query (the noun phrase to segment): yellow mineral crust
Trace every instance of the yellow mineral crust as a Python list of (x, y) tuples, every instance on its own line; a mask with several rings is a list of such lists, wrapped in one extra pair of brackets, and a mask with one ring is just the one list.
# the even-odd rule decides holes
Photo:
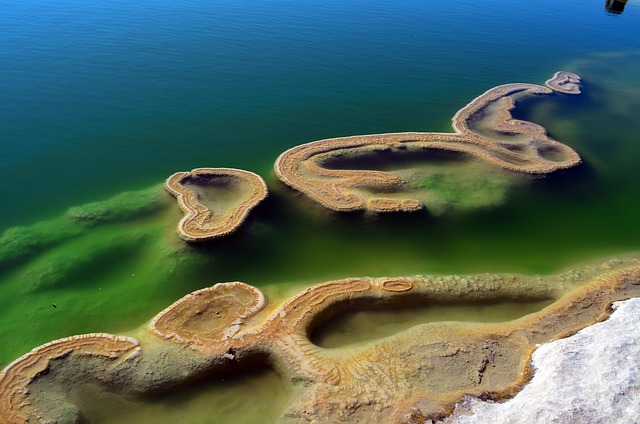
[[(340, 421), (414, 423), (446, 416), (464, 395), (498, 399), (510, 396), (528, 381), (530, 357), (536, 346), (569, 335), (608, 316), (611, 302), (640, 295), (640, 260), (635, 256), (581, 267), (555, 276), (537, 277), (491, 274), (464, 276), (424, 276), (385, 278), (349, 278), (313, 286), (280, 303), (268, 304), (259, 289), (240, 282), (220, 284), (187, 295), (160, 313), (137, 337), (143, 341), (140, 361), (128, 361), (110, 387), (134, 385), (120, 389), (129, 392), (168, 390), (204, 375), (240, 369), (258, 356), (266, 359), (284, 379), (292, 382), (292, 397), (281, 419), (283, 423), (334, 423)], [(438, 322), (418, 325), (395, 335), (364, 344), (336, 349), (325, 349), (311, 343), (309, 333), (337, 314), (355, 310), (437, 304), (494, 304), (498, 302), (523, 302), (552, 300), (548, 307), (512, 321), (499, 323)], [(54, 396), (53, 390), (32, 390), (41, 378), (60, 378), (67, 382), (67, 375), (84, 376), (82, 357), (73, 362), (66, 356), (67, 352), (81, 351), (90, 356), (95, 350), (85, 348), (86, 337), (78, 337), (50, 343), (24, 356), (5, 369), (0, 380), (0, 405), (8, 411), (6, 423), (23, 423), (22, 417), (43, 414), (36, 405), (51, 404), (35, 398)], [(95, 354), (106, 355), (112, 360), (133, 355), (139, 347), (130, 339), (99, 335), (100, 343), (115, 343), (111, 350), (100, 347)], [(54, 377), (46, 377), (49, 358), (59, 359)], [(73, 401), (63, 394), (56, 393), (72, 406)]]
[[(432, 149), (458, 152), (482, 159), (495, 166), (512, 171), (533, 174), (542, 174), (575, 166), (581, 162), (579, 155), (571, 148), (549, 137), (543, 127), (532, 123), (513, 119), (510, 112), (514, 107), (516, 99), (525, 95), (550, 94), (554, 91), (570, 94), (580, 94), (578, 84), (580, 80), (577, 75), (562, 71), (557, 73), (546, 83), (548, 87), (521, 83), (502, 85), (491, 89), (476, 98), (456, 113), (452, 120), (454, 133), (435, 133), (405, 132), (344, 137), (320, 140), (300, 145), (286, 151), (277, 158), (274, 166), (276, 175), (282, 182), (332, 210), (341, 211), (369, 210), (374, 212), (411, 211), (421, 208), (422, 204), (416, 199), (378, 197), (378, 191), (397, 193), (401, 190), (403, 183), (399, 177), (389, 172), (370, 170), (331, 169), (328, 165), (332, 160), (352, 156), (364, 156), (376, 152), (410, 152)], [(491, 138), (473, 131), (470, 122), (485, 118), (489, 106), (498, 107), (497, 111), (492, 112), (489, 123), (493, 130), (501, 134), (512, 137), (507, 141)]]
[(240, 329), (242, 322), (261, 310), (266, 302), (262, 293), (256, 288), (240, 282), (217, 284), (212, 287), (199, 290), (184, 297), (173, 304), (155, 317), (150, 324), (151, 331), (164, 339), (171, 339), (176, 342), (187, 344), (194, 349), (205, 350), (210, 345), (225, 341), (236, 334)]
[[(178, 224), (177, 230), (181, 238), (187, 241), (203, 241), (225, 236), (235, 231), (245, 220), (250, 211), (258, 204), (267, 197), (268, 191), (264, 180), (258, 175), (248, 171), (228, 168), (198, 168), (188, 172), (178, 172), (172, 175), (166, 180), (165, 187), (169, 193), (176, 197), (179, 205), (185, 215)], [(185, 184), (199, 185), (217, 184), (229, 190), (235, 190), (231, 185), (235, 185), (242, 188), (242, 198), (230, 207), (221, 207), (217, 210), (213, 210), (202, 203), (200, 197), (196, 191)], [(213, 199), (214, 204), (217, 199)]]
[(31, 382), (48, 372), (51, 362), (55, 360), (63, 360), (70, 355), (90, 357), (100, 357), (115, 363), (115, 362), (132, 359), (138, 355), (140, 351), (139, 343), (132, 338), (101, 333), (94, 333), (64, 338), (47, 343), (22, 356), (7, 366), (0, 374), (0, 424), (8, 424), (34, 422), (40, 416), (31, 409), (30, 393), (28, 387)]

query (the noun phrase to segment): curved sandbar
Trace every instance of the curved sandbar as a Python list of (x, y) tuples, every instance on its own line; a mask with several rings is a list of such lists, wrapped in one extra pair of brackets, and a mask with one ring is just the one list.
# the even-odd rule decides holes
[(580, 94), (579, 84), (581, 80), (579, 76), (573, 73), (565, 71), (557, 71), (553, 76), (553, 77), (545, 82), (547, 86), (555, 91), (566, 94)]
[[(365, 422), (420, 422), (445, 416), (451, 412), (454, 404), (466, 395), (495, 400), (511, 395), (529, 380), (531, 354), (539, 344), (567, 336), (608, 316), (611, 302), (640, 295), (640, 260), (634, 256), (578, 268), (556, 276), (541, 277), (489, 274), (466, 276), (424, 276), (389, 278), (355, 278), (333, 281), (312, 287), (278, 304), (269, 305), (259, 289), (240, 282), (221, 284), (197, 291), (179, 300), (156, 316), (147, 329), (141, 329), (137, 335), (140, 345), (132, 339), (98, 334), (99, 342), (117, 343), (116, 349), (89, 350), (85, 356), (72, 354), (86, 341), (84, 336), (49, 343), (16, 360), (0, 374), (0, 404), (9, 412), (1, 423), (21, 423), (36, 419), (61, 419), (59, 414), (82, 411), (68, 395), (69, 385), (89, 381), (123, 393), (153, 393), (227, 370), (240, 370), (257, 357), (266, 358), (275, 369), (289, 381), (303, 383), (292, 385), (293, 396), (280, 422), (302, 422), (333, 423), (343, 419)], [(366, 308), (439, 303), (476, 303), (502, 301), (526, 301), (543, 299), (554, 300), (547, 308), (510, 322), (483, 324), (444, 322), (419, 325), (390, 337), (359, 346), (340, 349), (324, 349), (312, 343), (308, 336), (313, 328), (338, 313)], [(49, 346), (61, 346), (48, 355)], [(98, 374), (96, 361), (104, 367)]]
[[(188, 241), (203, 241), (225, 236), (235, 231), (245, 220), (249, 212), (259, 203), (267, 197), (268, 191), (264, 180), (258, 175), (248, 171), (228, 168), (198, 168), (188, 172), (178, 172), (170, 176), (166, 181), (165, 186), (168, 191), (177, 198), (180, 207), (186, 215), (179, 222), (177, 230), (181, 238)], [(240, 197), (230, 204), (225, 204), (214, 197), (208, 205), (203, 204), (202, 197), (197, 190), (197, 186), (210, 186), (229, 191), (237, 191)]]
[[(542, 174), (575, 166), (581, 162), (580, 156), (571, 148), (549, 137), (543, 127), (532, 123), (513, 119), (510, 112), (520, 96), (550, 94), (554, 91), (570, 94), (579, 94), (579, 76), (565, 72), (557, 72), (547, 83), (547, 87), (531, 84), (507, 84), (492, 88), (476, 98), (454, 115), (452, 122), (454, 133), (432, 133), (410, 132), (367, 135), (335, 138), (316, 141), (297, 146), (281, 154), (277, 159), (274, 166), (277, 177), (288, 186), (304, 194), (328, 208), (337, 211), (371, 210), (376, 212), (397, 211), (413, 211), (421, 208), (422, 204), (417, 199), (384, 196), (376, 192), (382, 191), (396, 193), (402, 188), (403, 182), (399, 177), (389, 172), (369, 170), (332, 169), (327, 166), (333, 160), (343, 157), (360, 157), (376, 152), (413, 152), (427, 149), (446, 150), (470, 155), (482, 159), (495, 166), (512, 171), (533, 174)], [(488, 125), (494, 132), (510, 138), (506, 140), (492, 138), (474, 131), (472, 122), (479, 119), (488, 121)]]

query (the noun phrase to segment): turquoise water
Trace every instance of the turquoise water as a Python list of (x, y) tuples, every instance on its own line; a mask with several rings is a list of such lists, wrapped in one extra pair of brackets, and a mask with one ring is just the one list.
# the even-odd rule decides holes
[[(494, 272), (550, 273), (583, 261), (640, 249), (640, 181), (637, 177), (640, 125), (640, 2), (630, 0), (621, 15), (606, 14), (603, 1), (472, 2), (382, 1), (294, 1), (180, 2), (159, 0), (91, 2), (87, 1), (0, 0), (0, 194), (4, 200), (0, 213), (0, 307), (0, 367), (39, 344), (60, 337), (91, 331), (121, 332), (139, 326), (181, 295), (217, 282), (238, 280), (261, 286), (306, 285), (348, 276)], [(434, 216), (426, 214), (375, 217), (329, 214), (282, 186), (273, 176), (272, 163), (281, 152), (300, 143), (329, 137), (400, 131), (450, 131), (450, 117), (470, 100), (493, 86), (511, 82), (542, 83), (559, 69), (577, 72), (584, 77), (583, 95), (572, 97), (556, 95), (519, 103), (516, 116), (544, 125), (554, 137), (572, 146), (586, 161), (581, 167), (514, 186), (501, 205)], [(242, 168), (261, 174), (272, 192), (237, 235), (202, 246), (188, 247), (174, 235), (179, 209), (159, 185), (174, 171), (216, 166)]]

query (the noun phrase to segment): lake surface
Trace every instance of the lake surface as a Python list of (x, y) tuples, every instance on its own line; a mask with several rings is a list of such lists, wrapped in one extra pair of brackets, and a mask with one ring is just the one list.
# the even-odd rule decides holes
[[(90, 2), (77, 0), (0, 0), (0, 196), (0, 330), (0, 368), (37, 345), (56, 338), (87, 332), (123, 332), (138, 327), (182, 295), (217, 282), (240, 280), (275, 292), (350, 276), (366, 276), (497, 272), (552, 273), (582, 262), (640, 249), (640, 179), (637, 172), (640, 155), (640, 1), (630, 0), (621, 14), (606, 13), (603, 0), (487, 2), (370, 1), (292, 1), (180, 2), (160, 0)], [(553, 137), (574, 148), (585, 160), (580, 167), (512, 185), (499, 204), (432, 215), (384, 216), (330, 214), (285, 187), (274, 178), (272, 163), (282, 151), (302, 143), (330, 137), (405, 131), (451, 131), (450, 121), (456, 111), (492, 86), (513, 82), (542, 83), (558, 70), (574, 71), (583, 77), (583, 94), (574, 97), (555, 94), (519, 103), (514, 115), (545, 126)], [(205, 245), (188, 247), (174, 235), (181, 211), (160, 184), (172, 173), (198, 167), (238, 167), (264, 176), (271, 194), (235, 236)]]

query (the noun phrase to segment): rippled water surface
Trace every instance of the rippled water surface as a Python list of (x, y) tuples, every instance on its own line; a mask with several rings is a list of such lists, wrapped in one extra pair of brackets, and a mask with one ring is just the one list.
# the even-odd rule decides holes
[[(496, 272), (549, 273), (588, 260), (640, 249), (638, 158), (640, 154), (640, 82), (640, 2), (629, 0), (622, 15), (607, 13), (601, 0), (487, 2), (371, 1), (247, 1), (225, 2), (145, 0), (140, 1), (0, 0), (0, 196), (0, 351), (0, 368), (35, 346), (56, 338), (92, 331), (119, 332), (138, 327), (183, 294), (218, 282), (239, 280), (262, 287), (302, 286), (350, 276)], [(578, 168), (510, 185), (498, 204), (474, 208), (455, 208), (466, 192), (447, 179), (436, 187), (446, 191), (451, 211), (400, 216), (339, 215), (328, 213), (282, 186), (273, 176), (272, 163), (282, 151), (301, 143), (329, 137), (401, 131), (450, 131), (450, 120), (457, 110), (488, 88), (510, 82), (542, 83), (559, 69), (580, 73), (584, 81), (582, 96), (551, 95), (519, 103), (515, 116), (544, 125), (552, 136), (574, 148), (585, 160)], [(175, 202), (160, 186), (169, 174), (198, 167), (237, 167), (261, 174), (267, 181), (271, 195), (236, 235), (207, 245), (187, 246), (174, 235), (180, 213)]]

